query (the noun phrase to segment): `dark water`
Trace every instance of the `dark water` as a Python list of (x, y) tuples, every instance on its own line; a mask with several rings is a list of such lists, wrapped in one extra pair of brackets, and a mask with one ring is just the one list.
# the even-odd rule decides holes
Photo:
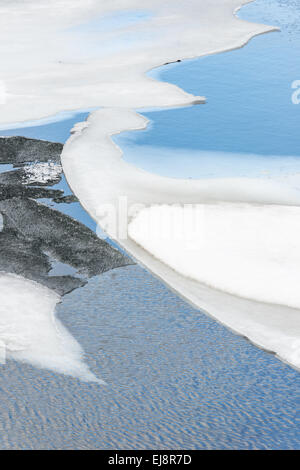
[[(152, 449), (299, 449), (300, 425), (296, 415), (299, 404), (300, 374), (293, 369), (234, 334), (205, 315), (191, 307), (139, 266), (129, 266), (108, 272), (89, 280), (87, 285), (66, 295), (56, 311), (60, 319), (86, 351), (86, 361), (95, 374), (107, 382), (107, 386), (87, 384), (74, 379), (10, 361), (1, 369), (0, 382), (0, 449), (41, 449)], [(212, 140), (212, 129), (219, 129), (224, 119), (224, 96), (223, 101), (213, 104), (216, 112), (210, 111), (209, 105), (156, 113), (153, 127), (147, 132), (139, 134), (138, 143), (180, 148), (224, 149), (231, 152), (245, 151), (242, 124), (237, 130), (231, 106), (227, 106), (228, 121), (225, 127), (229, 134), (216, 133), (219, 137)], [(179, 68), (173, 67), (167, 69), (163, 78), (176, 82), (181, 77), (184, 89), (188, 80), (195, 87), (188, 90), (207, 95), (211, 102), (209, 90), (216, 94), (213, 70), (231, 87), (231, 76), (222, 74), (222, 64), (232, 64), (232, 71), (241, 72), (245, 64), (238, 65), (247, 49), (183, 64)], [(83, 119), (85, 115), (78, 115), (71, 119), (43, 126), (7, 131), (2, 134), (21, 135), (55, 141), (65, 141), (73, 124)], [(286, 152), (280, 138), (272, 132), (272, 153), (279, 155), (296, 155), (296, 138), (294, 134)], [(277, 49), (278, 32), (255, 40), (248, 47), (256, 46), (256, 54), (265, 39)], [(251, 152), (266, 153), (268, 148), (262, 136), (252, 140)], [(78, 204), (66, 205), (76, 207), (72, 216), (89, 226), (90, 218)], [(257, 8), (263, 3), (269, 6), (277, 2), (285, 12), (285, 4), (294, 2), (279, 2), (257, 1)], [(183, 117), (188, 115), (188, 125), (181, 127)], [(210, 132), (202, 132), (204, 118)], [(182, 132), (173, 132), (176, 121)], [(201, 72), (192, 73), (198, 62)], [(294, 106), (293, 113), (300, 112), (300, 107)], [(245, 8), (249, 14), (253, 5)], [(65, 180), (61, 184), (68, 191)], [(205, 69), (211, 63), (210, 72)], [(216, 116), (220, 120), (213, 125)]]

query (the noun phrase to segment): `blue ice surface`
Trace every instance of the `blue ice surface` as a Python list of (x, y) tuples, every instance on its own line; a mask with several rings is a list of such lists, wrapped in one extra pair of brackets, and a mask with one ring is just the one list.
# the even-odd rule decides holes
[[(152, 122), (147, 131), (127, 132), (113, 138), (123, 150), (125, 160), (148, 171), (176, 177), (237, 176), (244, 176), (250, 173), (268, 171), (272, 174), (281, 165), (295, 164), (295, 172), (300, 170), (300, 141), (299, 137), (300, 107), (292, 103), (292, 95), (295, 91), (292, 87), (293, 82), (300, 79), (299, 63), (294, 54), (300, 47), (300, 3), (293, 0), (282, 2), (278, 0), (259, 0), (243, 7), (238, 14), (240, 18), (281, 27), (281, 32), (273, 32), (253, 38), (246, 47), (233, 51), (168, 65), (152, 71), (151, 76), (177, 85), (188, 92), (207, 97), (207, 104), (183, 108), (146, 112), (142, 113)], [(152, 146), (152, 153), (144, 151), (140, 146)], [(228, 170), (223, 176), (220, 171), (220, 164)], [(177, 151), (181, 149), (186, 153), (185, 157)], [(207, 152), (206, 157), (196, 152)], [(221, 158), (218, 152), (225, 152)]]

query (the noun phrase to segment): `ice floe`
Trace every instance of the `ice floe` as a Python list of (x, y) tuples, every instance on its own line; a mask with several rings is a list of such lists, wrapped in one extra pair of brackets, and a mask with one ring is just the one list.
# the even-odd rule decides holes
[(75, 377), (88, 382), (102, 382), (88, 369), (83, 360), (83, 349), (55, 316), (55, 308), (61, 297), (53, 291), (37, 283), (15, 275), (0, 272), (0, 348), (6, 359), (12, 359), (31, 364), (37, 367), (44, 368), (57, 372)]
[(163, 205), (142, 209), (129, 225), (129, 236), (160, 260), (187, 277), (241, 297), (268, 303), (274, 303), (300, 309), (300, 266), (300, 207), (289, 207), (277, 205), (260, 205), (220, 203), (216, 204), (176, 206)]
[[(145, 75), (148, 70), (178, 59), (196, 57), (242, 46), (253, 36), (275, 28), (241, 21), (232, 12), (248, 0), (189, 0), (188, 5), (180, 0), (117, 0), (110, 2), (95, 0), (51, 0), (32, 0), (24, 2), (9, 0), (0, 2), (0, 49), (2, 69), (0, 78), (6, 90), (5, 100), (1, 105), (0, 125), (43, 118), (63, 112), (102, 106), (111, 106), (135, 108), (144, 107), (185, 105), (204, 100), (185, 92), (176, 86), (158, 81)], [(109, 28), (96, 27), (97, 20), (103, 26), (103, 20), (113, 14), (114, 20)], [(115, 27), (119, 15), (122, 29)], [(129, 16), (130, 21), (124, 23), (124, 14)], [(147, 10), (147, 16), (139, 14)], [(86, 27), (92, 23), (92, 28)]]
[[(223, 178), (194, 180), (169, 178), (148, 173), (124, 161), (120, 150), (110, 137), (124, 129), (141, 129), (147, 126), (147, 120), (131, 110), (103, 109), (92, 113), (84, 127), (79, 126), (63, 149), (62, 158), (63, 166), (71, 186), (86, 209), (102, 227), (141, 263), (188, 300), (237, 332), (246, 336), (256, 344), (273, 352), (296, 367), (300, 367), (300, 320), (297, 266), (300, 250), (300, 244), (298, 240), (300, 193), (297, 185), (277, 181), (253, 178)], [(200, 231), (190, 230), (189, 217), (182, 228), (182, 205), (202, 207), (207, 218), (202, 215)], [(105, 213), (114, 208), (118, 223), (123, 220), (121, 202), (125, 196), (127, 205), (129, 232), (123, 227), (115, 232), (115, 225), (108, 223)], [(155, 238), (155, 226), (161, 215), (163, 238)], [(153, 214), (152, 233), (144, 219), (150, 210)], [(178, 236), (180, 229), (187, 238)], [(203, 222), (205, 238), (198, 236), (203, 234)]]

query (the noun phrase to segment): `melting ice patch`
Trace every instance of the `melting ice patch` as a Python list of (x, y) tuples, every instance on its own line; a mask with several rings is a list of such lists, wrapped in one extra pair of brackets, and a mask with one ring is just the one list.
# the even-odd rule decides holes
[(83, 362), (83, 349), (55, 316), (55, 308), (61, 297), (51, 290), (37, 283), (12, 274), (0, 273), (0, 343), (1, 363), (6, 358), (28, 363), (38, 367), (52, 370), (56, 372), (72, 376), (88, 382), (96, 382), (101, 383)]

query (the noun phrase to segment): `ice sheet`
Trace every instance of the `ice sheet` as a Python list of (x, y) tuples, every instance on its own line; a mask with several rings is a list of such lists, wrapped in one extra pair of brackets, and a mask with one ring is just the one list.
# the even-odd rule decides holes
[(276, 205), (264, 206), (260, 205), (220, 203), (220, 204), (173, 206), (165, 205), (142, 209), (129, 225), (129, 236), (153, 255), (184, 276), (238, 296), (263, 302), (289, 306), (300, 309), (300, 273), (299, 269), (300, 259), (300, 207), (288, 207)]
[[(63, 112), (100, 106), (111, 106), (135, 108), (144, 107), (184, 105), (203, 100), (172, 85), (163, 83), (146, 76), (145, 72), (150, 69), (178, 59), (195, 57), (241, 46), (253, 36), (274, 29), (269, 26), (253, 24), (238, 19), (231, 13), (247, 0), (189, 0), (188, 4), (179, 0), (166, 1), (154, 0), (118, 0), (107, 2), (96, 0), (51, 0), (28, 0), (24, 2), (5, 0), (0, 2), (0, 51), (2, 64), (1, 81), (6, 91), (5, 99), (1, 106), (0, 125), (43, 118)], [(99, 19), (100, 27), (106, 18), (113, 15), (115, 19), (110, 28), (108, 20), (105, 28), (95, 28), (95, 20)], [(114, 27), (119, 13), (121, 29)], [(131, 21), (124, 24), (124, 12), (130, 17)], [(92, 22), (93, 28), (83, 28)], [(140, 15), (147, 10), (148, 16)]]
[(101, 383), (83, 362), (83, 351), (78, 343), (55, 316), (55, 308), (61, 297), (53, 291), (37, 283), (15, 275), (0, 272), (0, 345), (2, 353), (2, 362), (6, 359), (12, 359), (31, 364), (37, 367), (44, 368), (81, 379), (81, 380)]
[[(280, 357), (296, 367), (300, 367), (300, 320), (298, 286), (296, 275), (300, 249), (298, 239), (300, 194), (296, 184), (292, 185), (270, 180), (251, 178), (204, 179), (198, 180), (168, 178), (148, 173), (133, 166), (123, 160), (121, 151), (110, 138), (112, 134), (120, 132), (124, 127), (134, 129), (144, 128), (147, 124), (146, 119), (129, 110), (103, 109), (93, 113), (84, 126), (77, 126), (63, 150), (62, 157), (63, 165), (70, 184), (85, 208), (103, 228), (140, 262), (185, 298), (237, 332), (246, 336), (256, 344), (275, 353)], [(201, 204), (208, 213), (207, 242), (197, 248), (198, 233), (191, 232), (188, 222), (183, 229), (192, 245), (196, 245), (196, 256), (193, 250), (189, 253), (180, 239), (176, 241), (179, 226), (178, 215), (173, 225), (166, 222), (175, 205)], [(163, 219), (167, 233), (175, 236), (175, 242), (156, 240), (150, 229), (140, 236), (138, 230), (143, 223), (143, 214), (156, 205), (164, 205)], [(118, 225), (123, 220), (124, 198), (128, 208), (129, 238), (125, 228)], [(117, 222), (117, 231), (105, 215), (112, 207), (115, 211)]]
[[(119, 213), (119, 200), (125, 197), (128, 205), (178, 204), (192, 203), (211, 204), (221, 201), (252, 204), (249, 222), (257, 220), (257, 211), (270, 204), (299, 205), (300, 198), (298, 189), (276, 182), (242, 178), (195, 181), (187, 180), (180, 181), (148, 174), (122, 161), (120, 151), (108, 137), (124, 130), (145, 128), (147, 121), (131, 110), (135, 108), (177, 106), (203, 102), (203, 98), (186, 93), (177, 87), (146, 76), (145, 72), (165, 63), (233, 49), (243, 45), (252, 37), (275, 28), (243, 21), (232, 15), (234, 11), (248, 0), (190, 0), (186, 3), (179, 0), (117, 0), (113, 2), (63, 0), (31, 0), (23, 4), (10, 0), (0, 2), (0, 49), (3, 67), (2, 81), (7, 92), (6, 101), (2, 106), (0, 122), (4, 124), (43, 118), (65, 111), (101, 106), (107, 108), (92, 113), (87, 126), (79, 126), (63, 150), (63, 167), (69, 183), (83, 205), (98, 223), (103, 224), (103, 204)], [(225, 324), (293, 364), (299, 367), (299, 310), (290, 307), (250, 300), (208, 286), (185, 275), (181, 265), (175, 270), (131, 239), (109, 232), (123, 247), (188, 300), (211, 314)], [(94, 28), (88, 32), (75, 27), (107, 14), (129, 10), (152, 10), (148, 19), (131, 23), (121, 30), (114, 28), (106, 30)], [(238, 292), (229, 281), (228, 292)], [(290, 221), (284, 208), (285, 220)]]
[(107, 203), (112, 203), (118, 205), (118, 197), (126, 196), (129, 204), (141, 203), (147, 205), (163, 203), (191, 203), (221, 201), (250, 202), (269, 204), (283, 204), (296, 205), (300, 204), (300, 192), (296, 183), (292, 185), (288, 182), (258, 178), (206, 178), (197, 180), (169, 178), (146, 172), (128, 163), (122, 159), (122, 151), (109, 137), (120, 132), (125, 128), (133, 130), (146, 128), (148, 120), (130, 109), (99, 109), (91, 114), (86, 122), (75, 126), (72, 132), (73, 134), (64, 147), (62, 154), (62, 162), (68, 180), (83, 204), (90, 210), (97, 214), (97, 208)]
[(24, 178), (24, 184), (45, 184), (49, 182), (59, 178), (62, 172), (62, 168), (61, 165), (50, 162), (44, 163), (37, 163), (30, 165), (25, 165), (23, 168), (25, 173)]

